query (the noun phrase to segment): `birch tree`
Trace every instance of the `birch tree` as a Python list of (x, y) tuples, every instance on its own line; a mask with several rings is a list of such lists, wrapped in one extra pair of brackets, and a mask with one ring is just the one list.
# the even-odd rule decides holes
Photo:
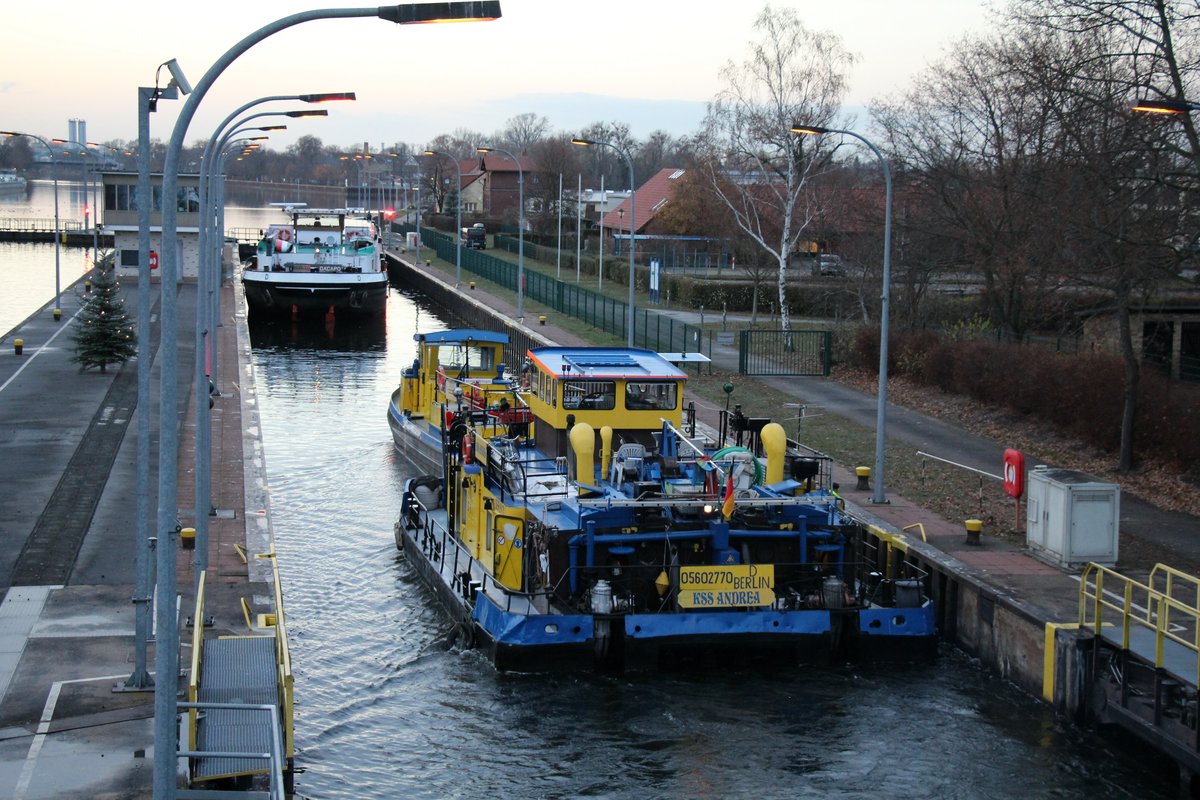
[(709, 104), (701, 136), (703, 160), (711, 184), (739, 228), (778, 265), (777, 289), (782, 329), (791, 329), (786, 294), (789, 259), (818, 210), (804, 190), (820, 166), (825, 138), (797, 137), (789, 132), (794, 122), (829, 127), (835, 118), (846, 90), (846, 73), (855, 60), (835, 34), (812, 31), (804, 25), (792, 8), (776, 9), (767, 4), (754, 23), (759, 39), (750, 44), (750, 56), (740, 64), (728, 63), (720, 73), (724, 87)]

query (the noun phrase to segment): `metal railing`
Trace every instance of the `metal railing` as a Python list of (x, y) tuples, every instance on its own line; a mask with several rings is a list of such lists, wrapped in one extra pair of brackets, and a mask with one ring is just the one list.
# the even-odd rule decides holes
[[(1200, 686), (1200, 610), (1197, 606), (1197, 599), (1200, 595), (1200, 579), (1162, 564), (1155, 565), (1145, 584), (1095, 563), (1089, 563), (1080, 576), (1079, 605), (1079, 625), (1081, 630), (1088, 630), (1101, 637), (1106, 627), (1118, 629), (1120, 647), (1152, 660), (1156, 668), (1167, 669), (1168, 650), (1173, 644), (1194, 660), (1193, 674), (1176, 676)], [(1139, 628), (1152, 636), (1152, 654), (1136, 651), (1134, 635)]]
[[(26, 232), (51, 233), (55, 232), (55, 221), (53, 217), (45, 218), (32, 218), (0, 217), (0, 231), (13, 232)], [(76, 232), (88, 230), (81, 221), (59, 218), (58, 229), (63, 232)]]
[[(523, 273), (525, 281), (524, 295), (527, 299), (583, 321), (607, 333), (623, 338), (627, 335), (628, 304), (572, 282), (562, 281), (536, 270), (526, 269)], [(660, 352), (703, 352), (706, 343), (711, 357), (711, 344), (706, 342), (701, 329), (649, 309), (635, 309), (635, 344)], [(462, 269), (514, 292), (518, 290), (518, 269), (516, 264), (481, 251), (464, 249), (461, 253)], [(441, 260), (455, 263), (455, 238), (427, 227), (421, 227), (422, 244), (433, 249)]]
[(739, 372), (744, 375), (759, 376), (829, 376), (832, 360), (832, 333), (827, 331), (765, 330), (741, 330), (739, 338)]
[[(274, 588), (274, 612), (273, 618), (276, 674), (278, 690), (278, 703), (270, 705), (248, 705), (201, 702), (199, 696), (202, 680), (201, 669), (204, 645), (204, 614), (206, 598), (206, 570), (200, 573), (193, 620), (191, 668), (187, 688), (187, 703), (178, 703), (178, 707), (188, 709), (188, 749), (177, 754), (181, 757), (222, 757), (271, 758), (269, 769), (272, 779), (272, 798), (276, 797), (274, 787), (279, 786), (279, 798), (283, 798), (282, 770), (284, 762), (294, 757), (294, 678), (291, 666), (280, 578), (275, 552), (256, 555), (271, 560)], [(196, 710), (204, 708), (249, 709), (270, 709), (272, 713), (270, 725), (273, 747), (272, 754), (197, 752), (199, 716)], [(274, 743), (277, 738), (281, 745), (276, 749)]]
[(275, 657), (281, 719), (284, 731), (284, 753), (286, 758), (290, 759), (294, 757), (294, 677), (292, 671), (280, 577), (276, 555), (273, 551), (256, 557), (270, 559), (274, 586), (274, 605), (275, 609), (274, 630)]
[(241, 758), (267, 761), (267, 771), (270, 777), (268, 793), (238, 791), (175, 789), (176, 798), (210, 798), (223, 796), (243, 798), (254, 797), (265, 797), (271, 800), (286, 800), (286, 791), (283, 776), (284, 750), (277, 721), (279, 708), (272, 704), (252, 704), (201, 702), (178, 702), (178, 707), (187, 709), (189, 714), (195, 716), (199, 709), (261, 712), (270, 718), (270, 750), (264, 753), (259, 751), (199, 751), (192, 745), (189, 749), (176, 752), (179, 757), (194, 758)]
[(193, 706), (188, 713), (188, 749), (195, 750), (197, 744), (198, 716), (194, 706), (199, 700), (199, 688), (201, 677), (202, 654), (204, 643), (204, 615), (206, 595), (206, 571), (201, 571), (199, 578), (193, 619), (192, 642), (192, 653), (187, 691), (188, 702)]

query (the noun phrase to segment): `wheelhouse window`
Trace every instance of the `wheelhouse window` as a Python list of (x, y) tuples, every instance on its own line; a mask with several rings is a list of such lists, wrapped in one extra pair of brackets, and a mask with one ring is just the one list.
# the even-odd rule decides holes
[(454, 371), (489, 372), (496, 368), (493, 349), (458, 345), (447, 347), (439, 347), (437, 355), (438, 364), (449, 374)]
[(563, 408), (568, 409), (593, 410), (611, 410), (615, 408), (616, 387), (614, 381), (563, 380)]
[(677, 406), (677, 384), (670, 382), (628, 382), (626, 386), (625, 401), (625, 408), (631, 410), (674, 410)]

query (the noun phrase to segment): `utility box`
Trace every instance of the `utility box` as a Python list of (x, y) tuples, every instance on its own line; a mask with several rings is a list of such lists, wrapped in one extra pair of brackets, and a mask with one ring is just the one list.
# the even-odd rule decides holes
[(1103, 566), (1113, 566), (1118, 558), (1120, 487), (1115, 484), (1100, 482), (1083, 472), (1039, 466), (1029, 471), (1026, 491), (1027, 513), (1027, 544), (1034, 554), (1057, 565), (1069, 567), (1094, 562)]

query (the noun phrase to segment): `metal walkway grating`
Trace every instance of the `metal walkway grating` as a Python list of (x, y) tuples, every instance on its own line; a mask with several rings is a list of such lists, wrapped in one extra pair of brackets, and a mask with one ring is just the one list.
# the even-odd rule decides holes
[[(275, 659), (275, 639), (271, 636), (258, 637), (233, 637), (205, 640), (202, 658), (199, 703), (279, 704), (279, 695)], [(220, 709), (205, 709), (197, 725), (197, 749), (201, 751), (269, 753), (271, 749), (271, 725), (262, 711)], [(196, 759), (192, 778), (197, 781), (268, 772), (268, 760), (255, 758), (202, 757)]]

